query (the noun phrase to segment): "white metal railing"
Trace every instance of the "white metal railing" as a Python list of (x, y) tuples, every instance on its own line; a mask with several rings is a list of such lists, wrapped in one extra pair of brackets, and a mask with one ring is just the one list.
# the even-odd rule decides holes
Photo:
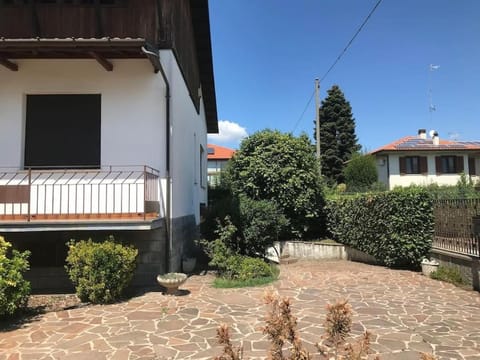
[(162, 181), (157, 170), (147, 166), (104, 166), (100, 169), (49, 169), (33, 168), (24, 170), (0, 169), (0, 219), (32, 221), (39, 219), (70, 217), (77, 218), (93, 219), (105, 217), (144, 217), (164, 217), (164, 208), (162, 192)]

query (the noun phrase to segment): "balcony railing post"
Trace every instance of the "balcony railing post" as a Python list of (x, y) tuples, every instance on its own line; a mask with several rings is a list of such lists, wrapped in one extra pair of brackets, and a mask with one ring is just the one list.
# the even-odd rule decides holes
[(146, 216), (147, 194), (147, 168), (145, 164), (144, 167), (144, 209), (143, 213), (144, 221), (146, 220)]
[(28, 194), (27, 213), (27, 222), (30, 222), (31, 220), (31, 169), (29, 166), (28, 173)]

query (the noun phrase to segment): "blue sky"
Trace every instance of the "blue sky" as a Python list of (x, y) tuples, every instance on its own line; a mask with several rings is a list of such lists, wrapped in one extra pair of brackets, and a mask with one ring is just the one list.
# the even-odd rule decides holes
[[(356, 132), (360, 143), (369, 151), (403, 136), (416, 134), (418, 128), (436, 129), (441, 138), (455, 138), (459, 140), (480, 140), (480, 0), (384, 0), (341, 60), (321, 84), (321, 100), (333, 84), (338, 84), (351, 104), (356, 123)], [(211, 142), (237, 148), (239, 138), (265, 128), (277, 129), (284, 132), (292, 132), (314, 89), (314, 79), (322, 77), (356, 31), (378, 0), (210, 0), (210, 15), (218, 112), (221, 130), (220, 136), (210, 138)], [(313, 131), (314, 107), (313, 100), (293, 133), (306, 132), (310, 137)], [(428, 94), (429, 82), (429, 64), (440, 65), (439, 69), (430, 73), (433, 103), (437, 109), (430, 114)]]

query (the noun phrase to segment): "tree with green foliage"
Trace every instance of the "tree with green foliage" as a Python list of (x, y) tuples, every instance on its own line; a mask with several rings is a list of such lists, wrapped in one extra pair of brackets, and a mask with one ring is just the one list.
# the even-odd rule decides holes
[[(346, 99), (343, 93), (338, 85), (333, 85), (331, 89), (327, 91), (328, 95), (323, 101), (319, 110), (320, 122), (320, 144), (322, 173), (330, 184), (339, 184), (344, 182), (343, 170), (345, 166), (345, 162), (349, 160), (353, 154), (358, 152), (361, 147), (358, 142), (355, 132), (355, 120), (353, 117), (351, 105)], [(316, 125), (313, 132), (316, 133)]]
[(314, 235), (318, 236), (320, 231), (324, 229), (322, 218), (324, 202), (320, 176), (312, 145), (309, 139), (305, 134), (298, 137), (292, 135), (270, 130), (263, 130), (252, 135), (244, 140), (226, 170), (226, 178), (236, 196), (242, 195), (254, 200), (269, 200), (275, 202), (288, 221), (285, 232), (282, 237), (289, 238), (294, 237), (299, 238)]
[(371, 188), (371, 187), (378, 179), (378, 173), (375, 158), (371, 155), (355, 153), (345, 167), (344, 172), (345, 182), (347, 186), (347, 190), (351, 192), (361, 191), (365, 191)]

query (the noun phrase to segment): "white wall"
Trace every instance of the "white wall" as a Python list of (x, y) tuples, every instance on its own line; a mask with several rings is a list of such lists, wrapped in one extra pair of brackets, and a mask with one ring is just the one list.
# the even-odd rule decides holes
[[(165, 171), (165, 85), (160, 73), (155, 74), (149, 60), (138, 59), (113, 60), (114, 70), (109, 73), (94, 60), (18, 60), (19, 72), (13, 72), (0, 65), (0, 167), (12, 167), (18, 169), (23, 166), (23, 160), (26, 94), (102, 94), (101, 131), (101, 165), (148, 165), (160, 171), (160, 177), (165, 177)], [(185, 82), (174, 56), (171, 50), (162, 50), (160, 56), (170, 83), (171, 93), (171, 171), (173, 192), (172, 217), (179, 217), (194, 214), (197, 222), (200, 222), (199, 203), (207, 203), (207, 139), (205, 115), (203, 103), (198, 114), (189, 95)], [(200, 177), (200, 145), (204, 148), (204, 158), (203, 181)]]
[[(184, 80), (173, 53), (169, 50), (160, 50), (160, 58), (170, 82), (171, 98), (171, 154), (172, 158), (171, 165), (171, 174), (173, 179), (172, 190), (175, 201), (172, 205), (172, 214), (174, 218), (194, 213), (197, 225), (200, 221), (200, 203), (207, 203), (207, 135), (205, 115), (202, 100), (199, 114), (198, 114), (190, 96)], [(200, 145), (204, 150), (204, 168), (202, 172), (204, 178), (200, 179)]]
[(26, 94), (101, 94), (101, 165), (148, 165), (161, 171), (161, 177), (164, 171), (165, 112), (164, 83), (159, 75), (154, 74), (151, 64), (145, 59), (113, 60), (114, 70), (109, 73), (94, 60), (48, 60), (18, 60), (19, 72), (12, 72), (0, 66), (0, 167), (10, 166), (19, 168), (23, 166), (23, 160)]
[[(388, 154), (389, 178), (389, 189), (392, 189), (397, 186), (408, 186), (413, 184), (420, 185), (428, 185), (436, 182), (439, 185), (456, 185), (460, 178), (460, 174), (445, 174), (437, 175), (436, 172), (435, 156), (445, 155), (464, 156), (464, 172), (468, 175), (468, 155), (460, 153), (438, 153), (434, 152), (426, 154), (424, 153), (410, 153), (402, 153)], [(399, 158), (404, 156), (427, 156), (428, 173), (427, 175), (417, 174), (410, 174), (400, 175)], [(380, 171), (384, 171), (378, 164), (378, 159), (385, 156), (377, 156), (377, 166), (380, 176)], [(379, 181), (386, 183), (384, 178), (379, 176)], [(477, 176), (472, 179), (476, 180)]]

